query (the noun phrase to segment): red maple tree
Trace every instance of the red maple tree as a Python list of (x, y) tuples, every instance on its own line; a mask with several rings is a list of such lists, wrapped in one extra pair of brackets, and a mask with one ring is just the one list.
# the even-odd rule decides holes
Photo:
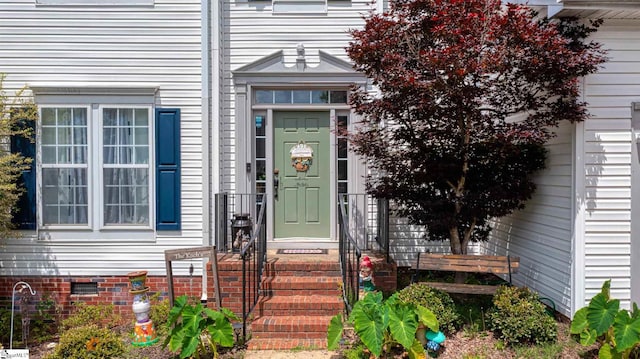
[(397, 205), (399, 214), (408, 217), (412, 224), (426, 225), (428, 240), (450, 240), (452, 253), (465, 254), (470, 241), (488, 239), (491, 218), (504, 216), (523, 207), (535, 190), (531, 175), (545, 166), (546, 152), (544, 145), (554, 134), (553, 130), (562, 120), (581, 121), (587, 118), (585, 104), (578, 99), (580, 78), (596, 71), (606, 58), (599, 44), (584, 40), (600, 23), (582, 24), (572, 19), (544, 20), (526, 6), (501, 4), (501, 0), (399, 0), (391, 2), (390, 10), (382, 14), (369, 14), (364, 29), (350, 31), (353, 39), (346, 50), (357, 70), (366, 74), (378, 90), (375, 96), (363, 89), (355, 91), (349, 101), (362, 119), (358, 129), (349, 135), (352, 150), (368, 159), (373, 174), (367, 178), (367, 190), (375, 196), (393, 199)]

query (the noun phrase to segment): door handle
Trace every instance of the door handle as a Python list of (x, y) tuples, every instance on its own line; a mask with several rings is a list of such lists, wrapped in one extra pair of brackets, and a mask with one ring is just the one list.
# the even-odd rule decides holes
[(274, 199), (278, 199), (279, 183), (279, 169), (275, 168), (273, 172), (274, 176), (273, 178), (274, 194)]

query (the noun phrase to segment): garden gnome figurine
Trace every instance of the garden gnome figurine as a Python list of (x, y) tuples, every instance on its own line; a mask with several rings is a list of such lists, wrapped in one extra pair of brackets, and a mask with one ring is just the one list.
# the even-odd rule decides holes
[(362, 289), (364, 292), (362, 296), (370, 292), (375, 291), (375, 283), (373, 277), (373, 266), (368, 256), (364, 256), (360, 264), (360, 271), (359, 275), (361, 280), (362, 285)]

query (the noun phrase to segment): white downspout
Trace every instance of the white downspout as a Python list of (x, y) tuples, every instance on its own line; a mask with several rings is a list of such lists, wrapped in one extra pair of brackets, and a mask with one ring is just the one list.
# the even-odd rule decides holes
[[(211, 99), (211, 95), (210, 80), (211, 76), (210, 63), (210, 13), (209, 0), (202, 0), (201, 5), (201, 82), (202, 100), (201, 104), (202, 120), (202, 188), (203, 192), (202, 201), (202, 246), (212, 245), (211, 234), (211, 222), (210, 213), (211, 193), (210, 189), (211, 177), (211, 166), (210, 155), (211, 151), (210, 142), (210, 131), (211, 117), (210, 113)], [(202, 292), (201, 301), (207, 301), (207, 279), (206, 264), (209, 260), (204, 257), (202, 265)]]

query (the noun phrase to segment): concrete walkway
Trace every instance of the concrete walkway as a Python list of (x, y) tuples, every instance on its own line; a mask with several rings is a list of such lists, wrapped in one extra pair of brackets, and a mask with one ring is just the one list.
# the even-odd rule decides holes
[(296, 350), (286, 351), (259, 350), (255, 351), (249, 351), (245, 352), (244, 359), (338, 359), (342, 357), (336, 352), (331, 352), (326, 350), (300, 351)]

